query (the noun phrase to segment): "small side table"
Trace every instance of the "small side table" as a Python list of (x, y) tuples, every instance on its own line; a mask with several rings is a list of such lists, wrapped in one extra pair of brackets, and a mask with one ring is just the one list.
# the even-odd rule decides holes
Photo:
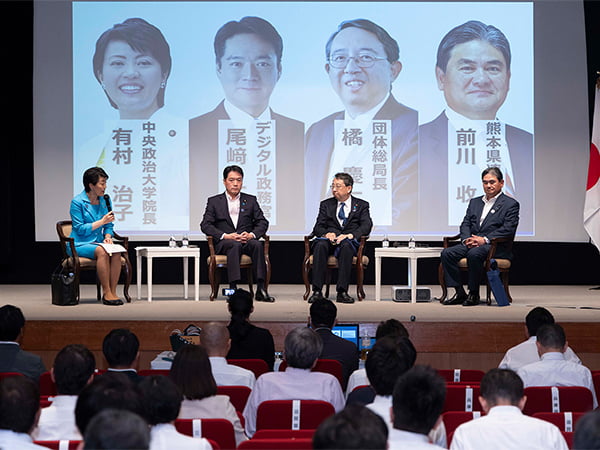
[(200, 249), (197, 247), (136, 247), (137, 265), (137, 298), (141, 300), (142, 268), (142, 259), (145, 255), (147, 259), (147, 275), (148, 297), (148, 302), (152, 302), (152, 275), (153, 271), (152, 258), (170, 258), (179, 257), (183, 258), (184, 286), (184, 299), (188, 299), (188, 281), (189, 257), (194, 257), (194, 263), (195, 301), (199, 301), (199, 267)]
[(417, 260), (420, 258), (430, 258), (439, 257), (443, 248), (439, 247), (418, 247), (414, 248), (403, 247), (375, 248), (375, 275), (376, 301), (381, 301), (381, 261), (383, 257), (400, 258), (406, 258), (410, 260), (408, 266), (408, 284), (411, 289), (411, 303), (416, 303), (417, 277)]

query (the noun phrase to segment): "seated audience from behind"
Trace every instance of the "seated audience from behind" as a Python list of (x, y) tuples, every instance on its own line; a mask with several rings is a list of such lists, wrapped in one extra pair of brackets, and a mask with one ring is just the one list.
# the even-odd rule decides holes
[(149, 449), (150, 439), (150, 433), (148, 425), (142, 417), (130, 411), (110, 408), (100, 412), (93, 417), (88, 426), (84, 437), (83, 450), (136, 450), (141, 449), (145, 450)]
[(144, 417), (151, 427), (150, 434), (150, 450), (168, 450), (172, 449), (185, 450), (211, 450), (211, 444), (204, 438), (195, 438), (179, 433), (176, 429), (174, 424), (179, 414), (183, 397), (172, 380), (164, 376), (146, 376), (139, 384), (142, 397), (142, 404), (144, 408)]
[(425, 366), (415, 366), (398, 378), (393, 391), (391, 418), (394, 427), (389, 430), (388, 449), (392, 450), (405, 448), (416, 449), (429, 449), (442, 448), (437, 445), (431, 444), (428, 435), (432, 429), (441, 423), (446, 393), (446, 383), (436, 370)]
[(522, 366), (517, 372), (523, 381), (525, 387), (536, 386), (582, 386), (587, 388), (591, 391), (593, 398), (593, 409), (598, 406), (595, 390), (590, 370), (585, 366), (566, 360), (564, 354), (568, 345), (563, 328), (557, 324), (544, 325), (538, 329), (536, 345), (540, 356), (540, 361)]
[(83, 440), (75, 422), (75, 408), (78, 396), (83, 389), (93, 380), (96, 365), (94, 356), (87, 347), (77, 344), (71, 344), (60, 350), (55, 359), (50, 373), (58, 394), (54, 397), (50, 406), (42, 409), (38, 425), (33, 435), (36, 440)]
[(573, 439), (573, 450), (577, 450), (600, 449), (600, 410), (595, 410), (587, 413), (577, 421), (575, 428)]
[(568, 447), (559, 429), (551, 423), (521, 414), (527, 400), (524, 394), (523, 382), (514, 371), (507, 369), (493, 369), (485, 374), (480, 385), (481, 393), (479, 400), (486, 415), (462, 424), (456, 429), (450, 446), (451, 450), (471, 450), (543, 449), (566, 450)]
[(255, 376), (253, 372), (238, 366), (230, 364), (226, 361), (226, 356), (231, 346), (231, 341), (229, 331), (225, 325), (217, 322), (210, 322), (203, 327), (200, 338), (201, 344), (206, 350), (209, 357), (212, 373), (218, 386), (224, 386), (237, 385), (246, 386), (252, 389), (255, 383)]
[(231, 347), (227, 355), (227, 359), (263, 359), (271, 371), (273, 370), (275, 357), (274, 343), (273, 338), (269, 330), (258, 327), (250, 323), (249, 318), (254, 309), (252, 296), (249, 292), (242, 289), (236, 289), (233, 295), (230, 296), (227, 302), (229, 311), (231, 315), (231, 319), (227, 327), (230, 333)]
[(313, 450), (335, 450), (342, 449), (349, 450), (353, 449), (360, 450), (364, 449), (383, 450), (387, 449), (388, 429), (381, 417), (362, 405), (351, 405), (323, 421), (316, 430), (313, 439)]
[(203, 347), (195, 345), (184, 345), (176, 354), (170, 372), (170, 377), (183, 395), (179, 418), (184, 419), (221, 418), (231, 422), (234, 429), (236, 445), (247, 439), (237, 413), (228, 396), (224, 395), (217, 395), (217, 385), (211, 371), (211, 367), (207, 352)]
[(12, 376), (0, 380), (0, 449), (7, 450), (21, 450), (46, 449), (44, 447), (34, 444), (30, 435), (37, 423), (39, 416), (40, 403), (38, 386), (30, 379), (23, 376)]
[(126, 375), (116, 372), (107, 372), (99, 376), (94, 377), (93, 381), (82, 390), (78, 397), (75, 409), (75, 417), (76, 423), (81, 435), (85, 437), (87, 427), (93, 417), (99, 412), (109, 408), (130, 411), (140, 416), (143, 416), (143, 410), (140, 393), (137, 384), (133, 383)]
[(259, 403), (270, 400), (321, 400), (331, 403), (336, 411), (340, 411), (344, 406), (343, 394), (338, 380), (331, 374), (319, 372), (311, 372), (322, 350), (322, 341), (318, 334), (306, 327), (299, 327), (290, 331), (285, 338), (284, 345), (284, 355), (287, 365), (285, 372), (271, 372), (260, 375), (249, 397), (243, 413), (246, 424), (246, 434), (251, 437), (256, 431), (256, 416)]
[[(388, 320), (380, 322), (376, 330), (375, 341), (379, 340), (382, 336), (396, 336), (409, 338), (409, 334), (408, 332), (402, 323), (395, 319), (388, 319)], [(366, 369), (356, 369), (350, 376), (346, 390), (346, 395), (348, 399), (347, 404), (351, 404), (356, 401), (351, 396), (353, 390), (359, 386), (370, 385), (366, 373)], [(373, 400), (371, 399), (363, 404), (369, 403)], [(357, 398), (356, 402), (359, 402)]]
[(114, 329), (105, 336), (103, 343), (103, 353), (108, 365), (108, 371), (115, 372), (120, 372), (124, 374), (134, 383), (138, 383), (144, 378), (137, 374), (137, 370), (139, 363), (139, 350), (140, 344), (136, 335), (127, 329)]
[(348, 381), (350, 374), (358, 368), (359, 355), (357, 346), (353, 343), (347, 340), (333, 334), (331, 330), (334, 326), (337, 320), (337, 308), (335, 303), (324, 298), (318, 298), (310, 306), (309, 322), (312, 329), (321, 337), (323, 344), (323, 349), (319, 357), (322, 359), (331, 359), (339, 361), (342, 366), (343, 383), (342, 388), (344, 390)]
[(41, 374), (46, 371), (44, 364), (39, 356), (21, 349), (20, 344), (23, 338), (23, 330), (25, 323), (25, 318), (20, 308), (12, 305), (5, 305), (0, 308), (0, 372), (15, 372), (20, 373), (32, 379), (37, 383)]
[[(537, 339), (536, 337), (538, 329), (543, 325), (555, 323), (554, 317), (546, 308), (540, 307), (534, 307), (527, 315), (525, 319), (526, 326), (525, 327), (527, 340), (511, 348), (507, 351), (499, 365), (499, 368), (510, 369), (516, 371), (521, 367), (527, 364), (539, 361), (540, 359), (536, 344)], [(568, 347), (564, 353), (565, 359), (569, 361), (581, 364), (580, 360), (570, 347)]]

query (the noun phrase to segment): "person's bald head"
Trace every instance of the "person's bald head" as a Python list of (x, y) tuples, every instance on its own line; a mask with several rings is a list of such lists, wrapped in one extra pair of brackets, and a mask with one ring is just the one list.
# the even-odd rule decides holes
[(210, 322), (204, 326), (201, 335), (201, 343), (205, 348), (209, 356), (218, 356), (225, 357), (229, 351), (230, 345), (230, 336), (229, 331), (223, 323), (215, 322)]

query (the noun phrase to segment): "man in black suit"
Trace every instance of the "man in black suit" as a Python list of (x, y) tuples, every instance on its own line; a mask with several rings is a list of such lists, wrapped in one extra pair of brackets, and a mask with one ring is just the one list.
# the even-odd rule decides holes
[[(514, 237), (519, 221), (519, 203), (514, 199), (502, 193), (504, 182), (503, 175), (500, 169), (495, 167), (489, 167), (482, 172), (482, 179), (485, 196), (476, 197), (470, 201), (466, 214), (460, 227), (461, 244), (444, 249), (441, 255), (441, 260), (444, 270), (446, 285), (454, 287), (456, 291), (454, 296), (444, 301), (443, 305), (454, 305), (473, 306), (478, 305), (480, 300), (479, 287), (483, 272), (483, 264), (489, 251), (491, 238)], [(459, 260), (466, 257), (468, 261), (468, 296), (462, 286), (458, 264)], [(508, 249), (499, 244), (495, 256), (502, 258), (508, 258), (512, 256)]]
[(308, 301), (312, 304), (315, 300), (323, 298), (322, 289), (329, 255), (334, 254), (338, 260), (337, 301), (343, 303), (353, 303), (354, 299), (347, 293), (350, 277), (353, 258), (356, 254), (360, 237), (369, 234), (373, 225), (369, 211), (369, 202), (351, 196), (354, 181), (351, 175), (343, 172), (335, 173), (331, 187), (333, 197), (322, 201), (320, 205), (319, 212), (312, 234), (316, 237), (312, 245), (313, 254), (312, 277), (313, 293)]
[(137, 368), (139, 365), (139, 340), (135, 334), (128, 329), (120, 328), (111, 330), (104, 338), (102, 347), (103, 353), (108, 364), (108, 371), (122, 373), (128, 377), (133, 383), (138, 383), (144, 378), (137, 373)]
[(46, 371), (44, 364), (39, 356), (22, 350), (19, 343), (21, 342), (23, 335), (23, 328), (25, 324), (25, 318), (20, 308), (12, 305), (5, 305), (0, 308), (0, 351), (0, 372), (15, 372), (20, 373), (32, 379), (37, 383), (41, 374)]
[(257, 301), (274, 302), (274, 298), (268, 294), (265, 286), (266, 268), (263, 246), (259, 239), (266, 233), (269, 223), (262, 211), (255, 196), (247, 194), (241, 192), (244, 174), (242, 168), (236, 165), (226, 166), (223, 172), (223, 183), (227, 192), (209, 197), (200, 227), (205, 234), (213, 237), (217, 243), (214, 250), (218, 253), (227, 255), (227, 269), (230, 288), (237, 289), (237, 284), (241, 279), (240, 260), (243, 253), (252, 257), (252, 266), (257, 284), (257, 290), (255, 298)]

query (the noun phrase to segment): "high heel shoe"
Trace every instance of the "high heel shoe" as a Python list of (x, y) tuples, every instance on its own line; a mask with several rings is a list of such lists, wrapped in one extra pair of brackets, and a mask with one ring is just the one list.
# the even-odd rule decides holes
[(121, 299), (109, 300), (105, 299), (105, 297), (103, 294), (102, 298), (102, 302), (104, 305), (115, 306), (123, 305), (123, 301)]

